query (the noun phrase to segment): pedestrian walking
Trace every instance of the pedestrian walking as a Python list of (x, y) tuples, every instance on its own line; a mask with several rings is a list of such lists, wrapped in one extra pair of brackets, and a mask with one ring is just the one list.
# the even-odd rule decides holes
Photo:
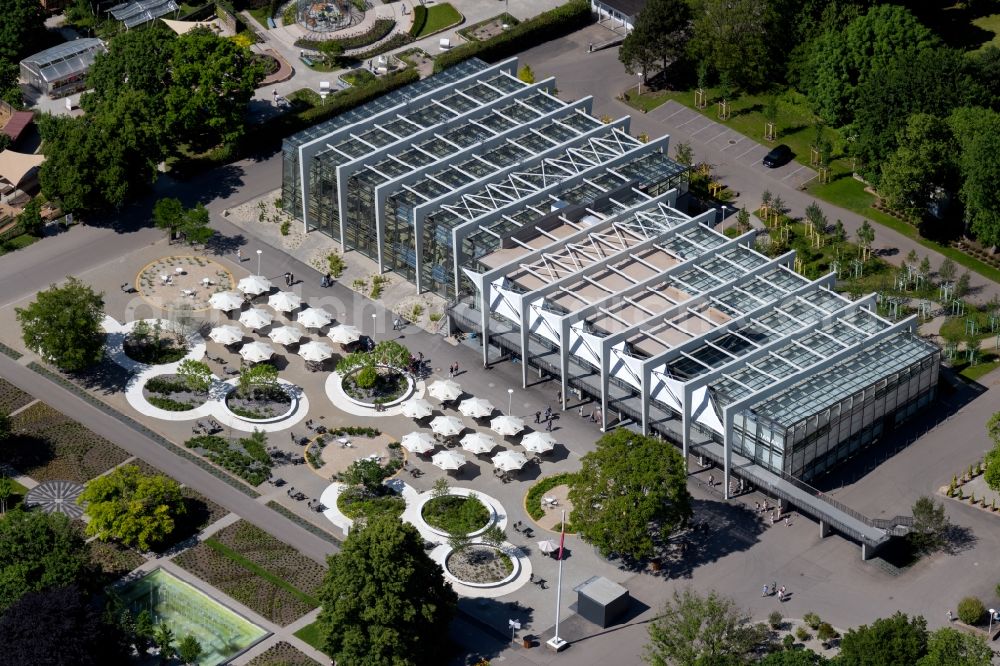
[(952, 611), (950, 609), (948, 610), (947, 611), (947, 619), (949, 623), (953, 622), (954, 618)]
[(770, 515), (770, 522), (771, 526), (773, 526), (775, 522), (775, 513), (772, 511)]
[(784, 603), (786, 594), (786, 590), (785, 586), (781, 586), (778, 590), (778, 600)]
[(293, 273), (289, 272), (288, 274), (289, 278), (289, 286), (290, 286), (294, 285), (295, 281), (295, 277)]
[(454, 364), (454, 375), (456, 375), (456, 377), (459, 373), (459, 364), (460, 363), (456, 362)]
[(238, 259), (238, 262), (242, 263), (243, 258), (242, 257), (242, 252), (240, 248), (239, 247), (236, 251), (236, 255)]
[(583, 405), (580, 405), (578, 409), (578, 413), (580, 418), (583, 418), (584, 414), (584, 410)]
[(710, 474), (708, 478), (708, 484), (710, 487), (714, 487), (714, 475)]
[(776, 581), (773, 581), (771, 585), (770, 591), (771, 595), (775, 594), (777, 590), (777, 586)]
[(546, 429), (547, 433), (552, 431), (552, 426), (553, 420), (550, 416), (546, 422)]
[(401, 323), (399, 318), (394, 318), (393, 323), (393, 330), (397, 330), (401, 327)]
[(755, 502), (755, 514), (759, 514), (761, 509), (760, 507), (760, 503), (759, 502)]
[(422, 352), (418, 352), (418, 358), (421, 363), (422, 363), (424, 359), (424, 355)]
[(786, 526), (790, 526), (790, 516), (785, 516), (784, 521)]
[(455, 369), (454, 364), (450, 364), (449, 367), (449, 376), (450, 378), (454, 378), (455, 374)]
[(762, 597), (766, 597), (768, 593), (768, 587), (766, 584), (763, 586), (762, 593)]
[(535, 418), (534, 423), (538, 424), (540, 421), (541, 415), (541, 411), (536, 411), (535, 414)]

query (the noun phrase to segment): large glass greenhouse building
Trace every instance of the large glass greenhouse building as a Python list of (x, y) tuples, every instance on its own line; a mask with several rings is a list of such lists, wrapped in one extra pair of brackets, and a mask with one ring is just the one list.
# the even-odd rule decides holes
[(853, 301), (835, 292), (833, 274), (810, 280), (794, 272), (795, 251), (773, 258), (755, 251), (755, 230), (732, 239), (715, 230), (716, 211), (689, 216), (678, 201), (687, 191), (687, 169), (667, 158), (668, 136), (645, 142), (629, 134), (629, 117), (604, 122), (591, 116), (591, 98), (569, 101), (555, 97), (553, 79), (528, 84), (516, 79), (516, 59), (490, 66), (474, 59), (390, 94), (284, 141), (282, 200), (307, 230), (320, 230), (418, 286), (448, 299), (452, 325), (478, 335), (485, 365), (499, 354), (519, 359), (525, 387), (532, 372), (559, 380), (564, 409), (572, 393), (595, 400), (603, 428), (625, 424), (674, 442), (690, 453), (719, 463), (727, 496), (744, 481), (759, 486), (820, 520), (824, 535), (833, 528), (861, 542), (866, 556), (899, 527), (864, 517), (816, 492), (806, 483), (884, 436), (934, 398), (940, 350), (917, 336), (913, 318), (893, 323), (877, 314), (874, 294)]
[(60, 44), (27, 57), (19, 63), (21, 76), (28, 84), (53, 98), (63, 97), (86, 89), (86, 76), (98, 53), (106, 52), (106, 47), (99, 38), (81, 38)]

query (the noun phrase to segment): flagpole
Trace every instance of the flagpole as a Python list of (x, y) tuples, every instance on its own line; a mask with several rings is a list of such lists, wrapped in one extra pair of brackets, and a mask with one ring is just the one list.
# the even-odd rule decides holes
[(566, 647), (567, 642), (559, 636), (560, 613), (561, 607), (561, 596), (563, 565), (563, 555), (565, 536), (565, 509), (562, 509), (560, 546), (558, 552), (558, 558), (559, 562), (558, 569), (556, 597), (554, 636), (547, 643), (550, 647), (558, 652)]

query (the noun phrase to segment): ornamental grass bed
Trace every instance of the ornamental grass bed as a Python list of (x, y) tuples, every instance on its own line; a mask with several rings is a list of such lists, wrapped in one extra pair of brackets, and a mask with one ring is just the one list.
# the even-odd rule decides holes
[(11, 418), (12, 437), (4, 443), (5, 461), (21, 473), (41, 482), (52, 480), (69, 480), (82, 484), (124, 462), (130, 454), (44, 403), (36, 403)]
[(5, 380), (0, 379), (0, 413), (8, 414), (30, 403), (35, 398)]
[(283, 641), (277, 643), (261, 654), (247, 662), (248, 666), (321, 666), (320, 663), (307, 656), (288, 643)]

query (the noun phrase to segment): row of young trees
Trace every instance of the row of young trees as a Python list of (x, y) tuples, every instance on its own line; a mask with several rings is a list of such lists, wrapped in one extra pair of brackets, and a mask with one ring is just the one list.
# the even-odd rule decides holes
[(201, 153), (218, 145), (235, 141), (243, 134), (246, 107), (264, 74), (264, 68), (248, 49), (205, 29), (196, 29), (179, 36), (158, 22), (142, 30), (121, 32), (108, 42), (108, 53), (98, 55), (87, 77), (92, 90), (80, 99), (86, 113), (81, 117), (43, 116), (39, 123), (46, 160), (40, 171), (40, 184), (47, 197), (59, 200), (64, 210), (76, 212), (119, 207), (152, 185), (158, 165), (171, 155)]
[(841, 129), (846, 141), (838, 149), (856, 158), (858, 171), (875, 186), (890, 206), (918, 220), (937, 202), (944, 213), (951, 197), (962, 204), (952, 207), (947, 233), (961, 233), (964, 221), (985, 246), (1000, 244), (1000, 203), (991, 190), (1000, 175), (1000, 114), (1000, 49), (989, 47), (969, 53), (949, 46), (904, 5), (857, 0), (650, 0), (622, 45), (619, 56), (629, 72), (645, 74), (696, 71), (699, 88), (717, 81), (726, 95), (792, 86), (804, 94), (822, 122)]

